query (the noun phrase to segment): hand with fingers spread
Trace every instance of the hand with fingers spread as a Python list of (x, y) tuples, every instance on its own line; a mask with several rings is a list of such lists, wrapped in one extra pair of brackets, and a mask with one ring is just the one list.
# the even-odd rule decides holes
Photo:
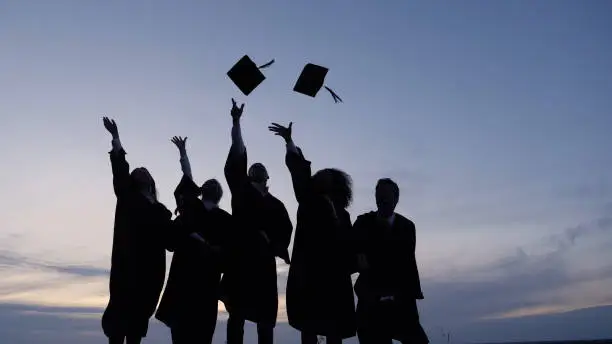
[(231, 117), (232, 117), (234, 121), (238, 121), (241, 117), (243, 112), (244, 106), (246, 104), (242, 103), (239, 108), (236, 102), (232, 97), (232, 102)]
[(103, 117), (103, 122), (104, 126), (109, 133), (111, 133), (112, 137), (114, 138), (118, 138), (119, 136), (118, 128), (116, 123), (114, 120), (110, 119), (107, 117)]
[(175, 144), (179, 150), (179, 151), (183, 156), (186, 152), (186, 145), (187, 137), (175, 136), (171, 139), (171, 142)]
[(292, 141), (292, 122), (290, 122), (287, 128), (277, 123), (272, 123), (268, 128), (271, 132), (275, 133), (275, 135), (281, 136), (287, 143), (291, 141)]

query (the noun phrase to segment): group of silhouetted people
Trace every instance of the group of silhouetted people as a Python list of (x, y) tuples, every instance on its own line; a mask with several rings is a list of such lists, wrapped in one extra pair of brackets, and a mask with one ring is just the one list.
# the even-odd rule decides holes
[[(292, 255), (288, 252), (293, 226), (284, 204), (267, 190), (269, 176), (263, 164), (256, 163), (247, 168), (247, 151), (241, 136), (240, 120), (245, 105), (238, 106), (232, 98), (232, 143), (224, 169), (231, 196), (231, 215), (217, 206), (223, 195), (221, 184), (212, 178), (199, 187), (194, 181), (186, 151), (186, 138), (175, 137), (171, 140), (179, 149), (183, 175), (175, 190), (176, 216), (157, 200), (156, 184), (147, 169), (140, 167), (130, 171), (115, 122), (105, 117), (104, 126), (112, 135), (111, 161), (116, 204), (110, 280), (110, 298), (102, 319), (102, 327), (111, 344), (137, 344), (147, 335), (149, 319), (154, 316), (170, 328), (173, 343), (211, 343), (217, 322), (218, 300), (223, 302), (229, 315), (227, 323), (227, 344), (243, 343), (245, 320), (256, 322), (259, 344), (272, 344), (277, 317), (278, 297), (276, 256), (289, 265), (286, 293), (288, 323), (300, 332), (303, 344), (317, 343), (317, 336), (326, 336), (327, 343), (334, 344), (357, 334), (361, 344), (389, 344), (393, 338), (403, 343), (424, 344), (430, 342), (420, 324), (416, 301), (423, 298), (415, 255), (415, 224), (394, 211), (399, 199), (399, 187), (390, 179), (379, 179), (375, 189), (377, 210), (360, 215), (353, 224), (347, 209), (352, 200), (352, 184), (350, 176), (338, 169), (328, 168), (312, 173), (310, 163), (292, 140), (292, 123), (287, 127), (274, 123), (268, 129), (286, 141), (285, 161), (290, 173), (298, 208)], [(166, 250), (174, 252), (166, 286), (162, 293), (166, 269)], [(356, 272), (359, 276), (354, 286), (350, 276)], [(359, 299), (356, 308), (353, 291)]]

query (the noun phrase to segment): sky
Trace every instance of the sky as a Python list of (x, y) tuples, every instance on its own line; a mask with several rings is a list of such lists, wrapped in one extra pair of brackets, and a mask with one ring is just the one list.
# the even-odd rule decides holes
[[(136, 1), (0, 0), (0, 161), (0, 277), (0, 336), (14, 343), (46, 343), (51, 337), (69, 343), (104, 343), (98, 320), (107, 299), (115, 197), (112, 191), (109, 159), (110, 137), (101, 124), (103, 114), (116, 119), (131, 167), (146, 166), (155, 177), (162, 203), (174, 210), (172, 193), (181, 176), (177, 149), (169, 142), (172, 135), (186, 136), (195, 180), (218, 177), (227, 192), (220, 205), (229, 211), (230, 196), (221, 171), (230, 143), (231, 97), (245, 103), (243, 134), (251, 162), (262, 161), (270, 171), (270, 191), (285, 203), (294, 221), (297, 207), (285, 165), (283, 141), (266, 130), (269, 122), (294, 123), (294, 139), (316, 168), (339, 167), (353, 176), (355, 198), (349, 210), (353, 219), (374, 207), (374, 187), (378, 178), (391, 177), (400, 184), (401, 196), (397, 211), (416, 222), (417, 256), (425, 298), (418, 303), (423, 324), (433, 343), (445, 342), (443, 333), (452, 332), (453, 342), (595, 338), (612, 337), (612, 193), (612, 97), (612, 4), (604, 1), (483, 1), (279, 1)], [(246, 98), (224, 74), (245, 53), (261, 65), (273, 58), (277, 61), (264, 72), (268, 79)], [(324, 90), (314, 99), (291, 91), (306, 62), (330, 67), (326, 82), (345, 102), (337, 105)], [(287, 326), (281, 306), (277, 336), (287, 343), (298, 343), (299, 336)], [(169, 343), (169, 331), (153, 319), (148, 343)], [(287, 266), (279, 263), (279, 288), (284, 291)], [(225, 330), (221, 313), (216, 342), (223, 343)]]

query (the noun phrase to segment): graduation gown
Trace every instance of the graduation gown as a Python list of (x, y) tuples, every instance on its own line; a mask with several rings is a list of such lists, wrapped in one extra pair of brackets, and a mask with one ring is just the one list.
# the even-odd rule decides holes
[(310, 162), (305, 159), (301, 153), (287, 152), (286, 163), (291, 173), (294, 190), (298, 203), (297, 223), (291, 262), (288, 277), (286, 294), (288, 321), (291, 326), (301, 331), (313, 334), (346, 338), (354, 336), (356, 331), (356, 320), (353, 290), (351, 276), (354, 257), (351, 245), (351, 217), (345, 209), (335, 209), (327, 198), (314, 193), (311, 187), (311, 173)]
[(113, 174), (113, 185), (117, 199), (115, 215), (111, 266), (109, 287), (110, 299), (102, 317), (102, 327), (106, 336), (130, 336), (143, 337), (147, 335), (149, 318), (154, 314), (165, 279), (166, 257), (164, 241), (172, 225), (171, 219), (172, 214), (164, 205), (158, 202), (152, 203), (134, 187), (131, 180), (128, 163), (125, 158), (125, 150), (111, 151), (110, 156)]
[[(221, 282), (222, 293), (220, 297), (231, 316), (240, 317), (253, 322), (267, 326), (276, 326), (278, 306), (277, 274), (275, 256), (289, 261), (288, 247), (293, 229), (287, 210), (282, 202), (270, 194), (261, 192), (253, 186), (247, 176), (247, 151), (241, 154), (230, 148), (224, 172), (232, 195), (231, 204), (233, 218), (236, 226), (230, 246), (228, 265)], [(260, 230), (267, 234), (269, 244), (261, 234)]]
[[(175, 193), (177, 204), (181, 213), (175, 220), (174, 232), (167, 249), (174, 252), (167, 283), (158, 309), (156, 314), (156, 318), (171, 328), (193, 330), (205, 333), (211, 340), (216, 324), (218, 309), (219, 288), (223, 261), (222, 252), (232, 228), (232, 220), (231, 215), (222, 209), (218, 208), (207, 210), (201, 200), (197, 198), (198, 186), (188, 177), (184, 175)], [(220, 252), (214, 252), (202, 242), (192, 237), (191, 233), (197, 233), (209, 243), (219, 248)], [(182, 196), (182, 203), (177, 199)]]
[[(428, 339), (420, 324), (416, 300), (423, 297), (415, 254), (416, 240), (416, 232), (414, 223), (400, 214), (396, 214), (392, 225), (385, 223), (378, 216), (376, 212), (369, 212), (358, 217), (354, 225), (354, 230), (357, 236), (358, 251), (366, 256), (369, 266), (368, 270), (361, 272), (355, 284), (355, 291), (359, 300), (357, 308), (359, 327), (383, 331), (399, 341), (420, 344), (429, 343)], [(393, 296), (395, 300), (381, 302), (380, 297)]]

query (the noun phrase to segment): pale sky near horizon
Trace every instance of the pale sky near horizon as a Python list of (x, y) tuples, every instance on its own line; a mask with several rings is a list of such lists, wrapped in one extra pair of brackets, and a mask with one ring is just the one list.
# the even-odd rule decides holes
[[(221, 207), (229, 210), (230, 195), (221, 172), (230, 142), (230, 98), (245, 103), (243, 133), (251, 162), (261, 161), (269, 168), (271, 191), (285, 203), (293, 219), (296, 210), (281, 139), (267, 132), (269, 122), (294, 123), (294, 137), (315, 168), (340, 167), (353, 176), (355, 200), (349, 211), (352, 217), (374, 208), (373, 189), (378, 177), (392, 177), (402, 188), (398, 210), (417, 224), (417, 254), (426, 299), (419, 304), (427, 328), (455, 328), (483, 318), (516, 317), (612, 304), (612, 134), (612, 3), (601, 1), (302, 1), (84, 1), (0, 0), (0, 139), (3, 167), (0, 171), (0, 303), (66, 307), (103, 307), (106, 303), (114, 205), (108, 156), (111, 142), (100, 121), (103, 114), (116, 119), (131, 167), (148, 166), (157, 182), (161, 201), (174, 210), (172, 192), (181, 175), (177, 151), (168, 139), (175, 135), (188, 136), (188, 150), (196, 180), (218, 177), (226, 191)], [(261, 64), (275, 58), (276, 62), (264, 72), (268, 79), (246, 98), (224, 74), (245, 53)], [(337, 105), (323, 89), (315, 100), (291, 91), (298, 74), (308, 61), (331, 68), (325, 83), (345, 100)], [(491, 335), (495, 341), (506, 338), (502, 327)]]

